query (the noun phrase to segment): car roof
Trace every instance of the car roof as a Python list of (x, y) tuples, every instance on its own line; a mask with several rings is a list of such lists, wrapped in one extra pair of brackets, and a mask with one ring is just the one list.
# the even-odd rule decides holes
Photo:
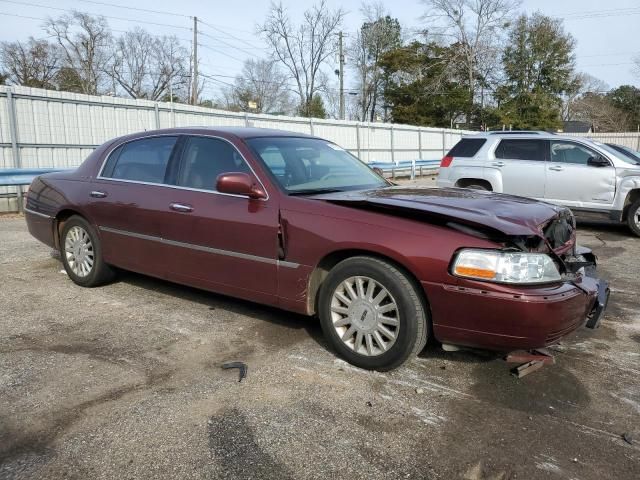
[(522, 130), (513, 130), (503, 131), (497, 130), (499, 131), (490, 131), (486, 132), (486, 135), (513, 135), (528, 134), (539, 135), (552, 134), (549, 132), (542, 131)]
[(212, 135), (219, 134), (232, 135), (236, 137), (244, 139), (248, 138), (267, 137), (294, 137), (317, 138), (317, 137), (303, 133), (277, 129), (252, 127), (226, 126), (193, 126), (189, 127), (179, 127), (157, 130), (150, 130), (143, 133), (150, 135), (161, 133), (162, 134), (207, 134)]
[(501, 139), (526, 139), (549, 140), (566, 140), (573, 141), (592, 142), (593, 140), (587, 137), (575, 136), (560, 135), (553, 133), (538, 131), (540, 132), (524, 131), (520, 132), (512, 131), (508, 131), (504, 132), (482, 132), (470, 135), (465, 135), (464, 138), (478, 138)]

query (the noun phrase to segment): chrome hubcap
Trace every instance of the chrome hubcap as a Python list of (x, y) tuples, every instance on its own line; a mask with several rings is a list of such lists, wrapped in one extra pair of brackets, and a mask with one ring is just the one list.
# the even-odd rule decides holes
[(334, 328), (343, 343), (358, 354), (369, 356), (383, 355), (396, 342), (400, 327), (400, 320), (398, 307), (394, 298), (384, 286), (371, 278), (363, 276), (356, 276), (345, 279), (334, 291), (331, 302), (331, 315)]
[(78, 226), (73, 226), (67, 233), (65, 240), (65, 255), (67, 263), (71, 270), (79, 277), (84, 277), (90, 274), (92, 270), (94, 262), (94, 249), (90, 238), (87, 232), (82, 228)]
[(633, 217), (634, 221), (635, 224), (637, 228), (640, 228), (640, 206), (635, 212)]

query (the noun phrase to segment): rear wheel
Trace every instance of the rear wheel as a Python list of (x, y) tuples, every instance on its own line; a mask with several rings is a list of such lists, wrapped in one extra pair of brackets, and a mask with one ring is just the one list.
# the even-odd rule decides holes
[(98, 237), (93, 227), (82, 217), (74, 215), (65, 222), (60, 237), (60, 254), (65, 269), (69, 277), (77, 284), (84, 287), (93, 287), (101, 285), (111, 280), (114, 276), (114, 271), (102, 260), (102, 252)]
[(628, 225), (635, 235), (640, 236), (640, 200), (635, 201), (630, 207), (628, 211), (627, 218), (627, 223)]
[(489, 191), (489, 187), (488, 189), (487, 186), (480, 184), (469, 184), (464, 188), (473, 189), (487, 191)]
[(427, 340), (427, 316), (416, 286), (404, 273), (390, 263), (371, 257), (359, 256), (342, 261), (332, 269), (321, 288), (319, 302), (319, 314), (322, 328), (325, 336), (338, 353), (349, 362), (359, 367), (384, 371), (397, 367), (424, 348)]

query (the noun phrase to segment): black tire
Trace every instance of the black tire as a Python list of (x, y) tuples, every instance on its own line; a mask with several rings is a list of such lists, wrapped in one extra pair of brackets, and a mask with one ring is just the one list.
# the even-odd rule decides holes
[[(321, 326), (325, 336), (331, 345), (346, 361), (360, 368), (383, 371), (387, 371), (398, 367), (410, 357), (419, 353), (427, 343), (429, 319), (421, 297), (418, 292), (418, 286), (399, 269), (386, 261), (366, 256), (359, 256), (347, 259), (339, 263), (330, 271), (321, 288), (319, 295), (318, 309)], [(332, 316), (332, 297), (344, 280), (358, 276), (372, 279), (389, 292), (397, 307), (399, 325), (395, 342), (385, 352), (375, 355), (367, 355), (355, 352), (353, 347), (343, 342), (334, 324)], [(363, 340), (362, 348), (368, 349), (367, 341)], [(369, 313), (364, 313), (364, 319)]]
[(635, 235), (640, 236), (640, 217), (638, 217), (639, 221), (636, 223), (636, 217), (640, 215), (640, 200), (635, 201), (629, 208), (627, 214), (627, 223), (629, 227)]
[[(64, 224), (59, 240), (61, 260), (68, 275), (74, 283), (81, 286), (90, 288), (102, 285), (110, 281), (114, 278), (115, 274), (114, 270), (103, 261), (101, 247), (98, 235), (92, 225), (81, 216), (75, 215), (69, 218)], [(88, 236), (91, 242), (91, 248), (87, 249), (93, 253), (93, 263), (89, 271), (83, 275), (78, 274), (70, 264), (70, 260), (65, 249), (66, 240), (69, 233), (74, 227), (78, 227), (84, 231)]]
[(465, 187), (465, 188), (479, 190), (486, 191), (490, 191), (490, 190), (486, 185), (478, 184), (470, 184), (466, 186)]

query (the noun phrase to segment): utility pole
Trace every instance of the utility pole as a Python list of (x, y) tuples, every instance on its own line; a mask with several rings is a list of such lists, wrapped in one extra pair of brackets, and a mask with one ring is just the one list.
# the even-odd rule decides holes
[(343, 51), (343, 33), (341, 30), (338, 35), (339, 37), (339, 90), (340, 97), (339, 110), (339, 116), (341, 120), (345, 120), (345, 108), (344, 85), (344, 69), (345, 59)]
[(197, 105), (198, 101), (198, 54), (197, 50), (198, 42), (198, 20), (195, 15), (193, 18), (194, 23), (193, 24), (193, 73), (191, 85), (192, 90), (191, 92), (192, 96), (191, 101), (192, 105)]

